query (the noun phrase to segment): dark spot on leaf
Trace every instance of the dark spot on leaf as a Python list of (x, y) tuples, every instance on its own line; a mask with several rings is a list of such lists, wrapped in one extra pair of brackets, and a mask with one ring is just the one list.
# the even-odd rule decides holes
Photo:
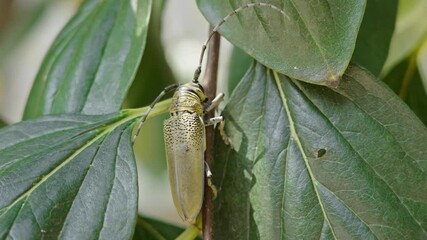
[(314, 153), (314, 157), (316, 158), (320, 158), (326, 154), (326, 149), (317, 149)]

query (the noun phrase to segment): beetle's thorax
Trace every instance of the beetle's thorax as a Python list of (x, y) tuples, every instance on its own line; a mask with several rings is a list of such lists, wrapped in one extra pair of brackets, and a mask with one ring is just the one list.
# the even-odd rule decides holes
[(188, 83), (179, 87), (174, 94), (172, 99), (172, 103), (169, 109), (171, 115), (178, 115), (184, 113), (196, 113), (200, 116), (203, 116), (204, 107), (203, 103), (206, 99), (203, 89), (197, 84), (192, 83)]

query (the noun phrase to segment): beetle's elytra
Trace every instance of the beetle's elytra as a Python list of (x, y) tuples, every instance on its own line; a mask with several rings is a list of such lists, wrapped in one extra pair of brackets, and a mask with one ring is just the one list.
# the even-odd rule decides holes
[(222, 100), (224, 95), (219, 93), (211, 102), (207, 99), (203, 88), (198, 81), (201, 71), (201, 66), (203, 61), (204, 53), (210, 40), (215, 32), (232, 16), (245, 9), (256, 7), (266, 7), (282, 13), (286, 17), (288, 17), (283, 10), (271, 4), (259, 2), (260, 3), (248, 3), (232, 11), (228, 14), (214, 27), (205, 43), (203, 45), (198, 66), (195, 72), (192, 82), (182, 85), (174, 84), (166, 87), (152, 103), (140, 122), (133, 140), (134, 142), (144, 122), (156, 103), (168, 92), (176, 89), (169, 109), (171, 117), (164, 122), (164, 136), (170, 185), (174, 204), (179, 214), (184, 221), (194, 224), (202, 206), (204, 190), (205, 173), (209, 182), (211, 175), (208, 165), (204, 162), (204, 152), (206, 148), (206, 144), (205, 127), (222, 121), (223, 117), (215, 117), (210, 119), (205, 123), (203, 119), (204, 115), (217, 107)]
[[(188, 83), (178, 88), (173, 97), (172, 103), (169, 109), (171, 117), (164, 122), (164, 136), (170, 185), (174, 204), (181, 218), (187, 222), (194, 223), (200, 211), (203, 202), (205, 167), (204, 161), (205, 141), (205, 126), (222, 120), (222, 117), (212, 119), (204, 124), (203, 117), (207, 108), (213, 109), (210, 105), (206, 104), (207, 99), (201, 86), (195, 83)], [(221, 94), (218, 98), (222, 98)]]

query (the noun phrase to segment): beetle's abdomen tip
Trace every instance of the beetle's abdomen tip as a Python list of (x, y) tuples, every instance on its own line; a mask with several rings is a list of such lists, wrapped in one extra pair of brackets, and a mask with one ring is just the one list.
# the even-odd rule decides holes
[(195, 224), (196, 222), (197, 215), (195, 216), (188, 216), (188, 215), (185, 210), (186, 209), (181, 209), (183, 215), (182, 218), (185, 222), (187, 222), (191, 224)]

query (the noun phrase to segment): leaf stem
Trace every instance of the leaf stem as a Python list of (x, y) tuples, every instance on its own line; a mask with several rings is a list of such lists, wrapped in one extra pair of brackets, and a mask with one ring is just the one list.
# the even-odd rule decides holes
[[(150, 113), (147, 117), (147, 120), (154, 117), (167, 112), (170, 105), (172, 99), (168, 99), (161, 101), (156, 104)], [(146, 106), (146, 107), (132, 109), (128, 109), (122, 110), (123, 114), (127, 116), (126, 119), (130, 119), (134, 118), (134, 119), (143, 117), (143, 116), (149, 107), (150, 106)]]
[[(220, 36), (218, 33), (214, 33), (209, 44), (208, 51), (208, 55), (206, 71), (204, 78), (204, 86), (205, 92), (208, 98), (212, 100), (215, 97), (217, 89), (217, 82), (218, 62), (219, 58)], [(213, 228), (213, 195), (211, 190), (206, 181), (205, 180), (205, 185), (204, 200), (202, 208), (202, 216), (203, 220), (202, 233), (204, 240), (212, 240), (214, 235)], [(213, 126), (206, 127), (206, 143), (205, 160), (212, 170), (213, 169), (214, 161), (214, 130)], [(209, 118), (214, 117), (215, 111), (211, 111), (210, 113), (206, 114), (205, 118)], [(211, 26), (210, 33), (212, 29)]]
[(197, 226), (193, 225), (191, 225), (182, 233), (174, 240), (192, 240), (196, 238), (199, 234), (200, 230)]

